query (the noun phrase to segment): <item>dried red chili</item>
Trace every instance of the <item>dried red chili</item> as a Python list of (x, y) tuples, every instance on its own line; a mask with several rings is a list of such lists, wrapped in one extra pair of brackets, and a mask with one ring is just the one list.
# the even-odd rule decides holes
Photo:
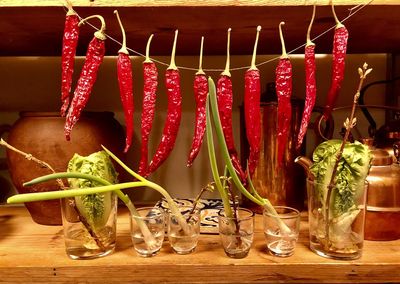
[(305, 103), (300, 127), (297, 140), (296, 149), (300, 149), (310, 121), (312, 111), (314, 107), (316, 98), (316, 78), (315, 49), (315, 44), (311, 41), (310, 36), (311, 28), (314, 20), (315, 14), (316, 6), (314, 5), (312, 18), (308, 28), (307, 37), (307, 42), (305, 48), (305, 70), (306, 88), (306, 92)]
[(340, 91), (341, 83), (344, 79), (345, 65), (345, 60), (347, 47), (348, 35), (349, 37), (348, 31), (344, 25), (339, 21), (335, 13), (333, 5), (332, 4), (332, 9), (336, 24), (334, 35), (332, 56), (333, 56), (332, 70), (331, 85), (328, 94), (327, 99), (324, 110), (323, 119), (328, 120), (330, 116)]
[(282, 165), (287, 143), (292, 113), (291, 101), (292, 87), (292, 66), (289, 58), (286, 52), (282, 30), (282, 25), (286, 24), (282, 22), (279, 25), (280, 38), (282, 45), (282, 54), (279, 61), (278, 65), (276, 69), (276, 89), (278, 101), (278, 116), (277, 139), (278, 148), (277, 157), (278, 166)]
[(175, 143), (179, 128), (181, 119), (181, 113), (182, 111), (181, 106), (182, 100), (180, 88), (180, 76), (179, 71), (175, 64), (175, 54), (178, 31), (176, 30), (172, 53), (170, 66), (167, 69), (165, 76), (165, 81), (168, 99), (167, 116), (163, 131), (161, 140), (153, 157), (148, 167), (146, 176), (153, 172), (166, 160), (173, 148)]
[(93, 40), (89, 43), (84, 64), (78, 81), (70, 107), (68, 111), (64, 128), (64, 133), (67, 140), (70, 140), (70, 136), (72, 129), (78, 120), (90, 96), (92, 89), (97, 77), (98, 70), (103, 60), (105, 52), (105, 42), (106, 37), (104, 33), (105, 27), (105, 23), (103, 17), (98, 15), (94, 15), (84, 19), (79, 22), (79, 25), (90, 19), (95, 17), (101, 20), (102, 25), (100, 30), (95, 32)]
[(204, 136), (205, 132), (206, 124), (206, 100), (208, 92), (208, 81), (202, 68), (202, 58), (204, 37), (202, 37), (201, 42), (200, 56), (199, 65), (199, 69), (195, 75), (194, 84), (193, 86), (196, 104), (195, 121), (195, 129), (192, 143), (187, 163), (187, 166), (190, 167), (197, 156), (200, 150)]
[(254, 174), (256, 168), (259, 160), (261, 136), (261, 121), (260, 98), (261, 89), (260, 86), (260, 72), (255, 64), (257, 45), (258, 43), (259, 33), (262, 27), (258, 26), (255, 44), (250, 68), (245, 72), (245, 85), (244, 108), (245, 117), (246, 135), (250, 148), (248, 162), (248, 169), (250, 177)]
[(124, 113), (124, 117), (126, 126), (126, 140), (124, 152), (126, 153), (129, 149), (131, 145), (134, 130), (133, 121), (134, 106), (133, 93), (133, 82), (131, 61), (129, 55), (129, 53), (126, 47), (126, 38), (125, 31), (121, 22), (118, 12), (114, 11), (116, 15), (122, 31), (123, 39), (122, 48), (118, 51), (117, 68), (117, 74), (119, 85), (120, 93), (120, 97), (122, 104)]
[(232, 116), (233, 94), (231, 76), (229, 69), (230, 65), (230, 56), (229, 52), (230, 40), (230, 33), (231, 29), (228, 29), (227, 52), (227, 58), (225, 70), (221, 73), (221, 77), (219, 79), (217, 83), (217, 96), (218, 110), (225, 139), (230, 156), (234, 167), (242, 181), (245, 182), (246, 180), (246, 174), (242, 169), (234, 143), (232, 124)]
[(147, 168), (148, 164), (148, 146), (149, 136), (151, 131), (154, 118), (156, 103), (156, 94), (158, 83), (158, 73), (157, 68), (155, 64), (150, 58), (149, 54), (150, 44), (153, 37), (153, 33), (149, 38), (146, 49), (146, 58), (143, 64), (143, 78), (144, 82), (143, 95), (143, 99), (141, 119), (141, 155), (138, 173), (143, 176), (146, 175)]
[(74, 67), (74, 62), (76, 50), (78, 42), (79, 34), (79, 17), (73, 9), (71, 3), (67, 0), (68, 6), (68, 10), (66, 16), (63, 37), (61, 65), (62, 66), (61, 77), (61, 99), (62, 103), (61, 110), (61, 116), (65, 117), (70, 101), (70, 95), (72, 83), (72, 78)]

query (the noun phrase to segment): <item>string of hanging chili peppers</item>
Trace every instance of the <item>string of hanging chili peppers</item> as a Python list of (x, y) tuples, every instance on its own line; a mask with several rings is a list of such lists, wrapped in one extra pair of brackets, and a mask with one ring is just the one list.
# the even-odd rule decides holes
[(156, 170), (166, 159), (168, 157), (174, 146), (180, 125), (182, 111), (181, 106), (182, 100), (180, 88), (180, 76), (179, 71), (175, 63), (175, 55), (178, 32), (176, 29), (172, 52), (170, 65), (167, 69), (165, 75), (165, 82), (168, 100), (167, 115), (162, 135), (161, 140), (151, 161), (146, 172), (145, 177), (146, 177)]
[(195, 100), (196, 104), (195, 121), (195, 129), (192, 143), (187, 163), (187, 166), (190, 167), (197, 156), (200, 150), (204, 136), (206, 128), (206, 100), (208, 92), (208, 80), (202, 68), (204, 37), (202, 37), (201, 42), (199, 64), (199, 68), (195, 75), (193, 87)]
[(316, 96), (316, 74), (315, 51), (315, 43), (311, 42), (310, 36), (312, 25), (315, 17), (316, 7), (314, 4), (313, 9), (312, 17), (308, 28), (307, 33), (305, 52), (305, 70), (306, 90), (306, 94), (304, 107), (303, 111), (302, 118), (297, 140), (296, 149), (299, 150), (303, 142), (310, 120), (313, 109), (315, 104)]
[(75, 55), (77, 47), (79, 35), (79, 18), (77, 14), (73, 9), (70, 1), (67, 1), (68, 10), (66, 14), (63, 37), (62, 50), (62, 59), (61, 86), (61, 100), (62, 104), (61, 109), (61, 116), (64, 117), (68, 109), (70, 102), (70, 95), (72, 83), (72, 79), (74, 68)]
[(158, 83), (158, 71), (156, 65), (150, 58), (149, 54), (151, 41), (153, 37), (153, 33), (149, 38), (147, 43), (146, 50), (146, 57), (143, 63), (143, 79), (144, 83), (143, 92), (143, 98), (141, 120), (141, 156), (139, 164), (139, 168), (138, 173), (143, 176), (145, 175), (147, 170), (148, 164), (148, 145), (149, 137), (152, 127), (154, 118), (156, 103), (156, 94)]
[(252, 178), (258, 163), (260, 153), (261, 133), (261, 118), (260, 97), (261, 93), (260, 80), (260, 72), (255, 63), (256, 61), (256, 56), (259, 34), (262, 26), (258, 26), (256, 36), (251, 64), (251, 67), (245, 72), (245, 84), (244, 107), (245, 118), (246, 134), (250, 148), (248, 160), (248, 173)]
[(99, 15), (93, 15), (81, 20), (78, 25), (79, 26), (90, 19), (95, 18), (99, 19), (101, 22), (101, 26), (100, 30), (95, 32), (93, 38), (88, 46), (84, 64), (77, 84), (71, 104), (69, 108), (64, 127), (64, 133), (67, 140), (70, 140), (71, 132), (74, 126), (79, 119), (81, 114), (89, 99), (92, 89), (97, 77), (98, 70), (103, 60), (105, 52), (105, 44), (106, 36), (104, 32), (106, 27), (103, 17)]
[(121, 48), (118, 52), (117, 67), (117, 75), (119, 84), (120, 94), (120, 98), (122, 103), (126, 128), (126, 140), (124, 152), (126, 153), (129, 149), (131, 145), (133, 136), (134, 129), (133, 122), (134, 105), (133, 94), (133, 85), (132, 68), (128, 50), (126, 48), (126, 35), (121, 21), (117, 9), (113, 12), (115, 13), (120, 26), (123, 38), (123, 44)]
[(231, 30), (229, 27), (227, 35), (227, 54), (226, 65), (225, 69), (221, 74), (219, 79), (217, 83), (217, 97), (218, 109), (222, 127), (226, 143), (231, 160), (234, 167), (242, 181), (245, 182), (246, 180), (246, 174), (243, 170), (234, 144), (234, 140), (232, 124), (232, 117), (233, 95), (232, 83), (230, 70), (230, 36)]
[(279, 25), (279, 32), (282, 48), (282, 54), (279, 61), (278, 65), (276, 69), (276, 90), (278, 101), (278, 115), (277, 138), (277, 162), (278, 166), (282, 166), (287, 143), (292, 113), (291, 101), (292, 89), (292, 66), (286, 50), (283, 36), (282, 27), (285, 23), (281, 22)]

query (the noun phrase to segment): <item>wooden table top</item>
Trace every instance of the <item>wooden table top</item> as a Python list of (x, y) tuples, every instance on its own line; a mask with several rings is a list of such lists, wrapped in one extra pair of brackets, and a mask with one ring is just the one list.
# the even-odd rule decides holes
[(286, 258), (275, 257), (268, 254), (262, 229), (261, 216), (256, 216), (256, 222), (254, 242), (249, 255), (243, 259), (231, 259), (225, 255), (218, 235), (201, 235), (196, 251), (189, 255), (178, 255), (173, 253), (166, 240), (161, 251), (157, 256), (150, 258), (139, 257), (133, 249), (129, 231), (129, 217), (126, 209), (120, 208), (118, 216), (117, 235), (117, 246), (115, 252), (108, 256), (92, 260), (70, 260), (65, 253), (62, 226), (45, 226), (34, 223), (24, 206), (0, 206), (0, 282), (51, 282), (64, 283), (68, 282), (133, 283), (258, 283), (295, 282), (299, 283), (344, 282), (371, 283), (400, 282), (400, 240), (383, 242), (365, 241), (363, 255), (360, 259), (352, 261), (330, 260), (317, 255), (308, 248), (308, 227), (305, 213), (301, 225), (300, 237), (293, 256)]

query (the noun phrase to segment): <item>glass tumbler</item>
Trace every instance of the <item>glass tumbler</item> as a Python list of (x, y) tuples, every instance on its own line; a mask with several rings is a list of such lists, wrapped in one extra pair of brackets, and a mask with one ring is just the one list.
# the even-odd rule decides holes
[(282, 206), (276, 206), (274, 207), (276, 214), (268, 211), (264, 209), (263, 216), (263, 224), (264, 234), (266, 238), (267, 243), (267, 247), (270, 253), (275, 256), (283, 257), (287, 257), (293, 255), (298, 238), (299, 234), (300, 222), (300, 212), (296, 209), (290, 207)]
[(330, 195), (330, 202), (326, 203), (327, 195), (327, 187), (314, 181), (307, 180), (308, 208), (310, 243), (310, 249), (319, 255), (325, 257), (330, 258), (347, 260), (360, 258), (362, 254), (364, 235), (365, 216), (366, 206), (366, 195), (368, 186), (367, 182), (357, 186), (350, 184), (345, 187), (342, 185), (333, 187)]
[(69, 257), (73, 259), (90, 259), (105, 256), (113, 252), (115, 248), (116, 240), (117, 204), (117, 196), (111, 192), (106, 193), (87, 195), (70, 198), (65, 198), (61, 200), (62, 218), (66, 252)]
[(165, 231), (165, 217), (163, 209), (152, 207), (144, 207), (137, 209), (138, 216), (130, 215), (130, 219), (131, 237), (133, 245), (135, 250), (138, 255), (144, 257), (149, 257), (154, 256), (160, 251), (164, 239)]
[(227, 217), (224, 210), (220, 210), (218, 214), (219, 233), (223, 248), (227, 256), (234, 258), (243, 258), (247, 256), (253, 241), (254, 229), (254, 214), (251, 210), (243, 208), (239, 208), (236, 213), (231, 216)]
[[(201, 218), (200, 215), (200, 209), (195, 209), (191, 206), (179, 206), (178, 208), (184, 220), (178, 218), (181, 216), (178, 216), (170, 212), (169, 211), (168, 218), (167, 229), (169, 242), (174, 252), (178, 254), (188, 254), (194, 251), (197, 245), (199, 239)], [(187, 222), (184, 229), (181, 222)]]

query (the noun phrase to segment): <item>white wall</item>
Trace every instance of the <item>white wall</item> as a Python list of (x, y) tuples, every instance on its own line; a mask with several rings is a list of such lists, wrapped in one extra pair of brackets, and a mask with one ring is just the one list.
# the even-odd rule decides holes
[[(58, 111), (59, 107), (60, 71), (60, 57), (0, 57), (0, 124), (12, 124), (18, 117), (18, 111), (25, 110)], [(163, 185), (174, 197), (193, 197), (211, 178), (207, 157), (207, 149), (204, 145), (192, 168), (187, 169), (186, 162), (194, 129), (194, 110), (195, 106), (192, 89), (194, 71), (181, 70), (181, 76), (183, 103), (182, 122), (175, 147), (169, 158), (150, 179)], [(116, 72), (116, 57), (107, 57), (101, 67), (95, 87), (86, 109), (98, 111), (110, 110), (115, 112), (118, 119), (123, 125), (123, 117), (119, 100)], [(357, 68), (367, 61), (374, 70), (366, 82), (385, 79), (386, 71), (386, 55), (375, 54), (371, 55), (349, 55), (346, 62), (346, 74), (337, 106), (350, 105), (358, 82)], [(164, 73), (166, 66), (159, 66), (159, 86), (156, 117), (151, 140), (150, 153), (154, 153), (162, 131), (166, 108), (166, 95), (164, 89)], [(322, 106), (325, 101), (330, 82), (331, 56), (317, 55), (317, 72), (318, 96), (316, 104)], [(140, 120), (142, 93), (142, 73), (141, 66), (142, 58), (134, 57), (133, 62), (135, 106), (135, 141), (140, 141)], [(234, 115), (233, 119), (236, 147), (240, 149), (239, 107), (243, 100), (243, 82), (244, 70), (231, 72), (234, 89)], [(292, 56), (293, 72), (293, 95), (304, 99), (304, 65), (302, 55)], [(385, 86), (379, 85), (367, 92), (366, 103), (384, 105)], [(273, 82), (275, 77), (274, 72), (277, 60), (260, 66), (263, 92), (267, 82)], [(204, 59), (204, 68), (224, 69), (225, 64), (225, 56), (209, 56)], [(196, 68), (198, 58), (193, 56), (176, 58), (177, 65)], [(249, 65), (250, 56), (233, 56), (231, 66), (232, 68)], [(139, 156), (139, 144), (133, 146), (129, 156), (129, 164), (136, 170)], [(146, 201), (158, 200), (159, 195), (147, 190), (139, 192), (137, 198)], [(359, 111), (358, 116), (359, 121), (357, 127), (362, 136), (367, 136), (367, 122)], [(379, 126), (384, 123), (384, 112), (379, 110), (371, 111)], [(336, 125), (340, 126), (348, 112), (335, 112)], [(315, 146), (313, 142), (313, 133), (309, 130), (307, 146), (309, 154)], [(74, 83), (79, 74), (83, 59), (79, 58), (76, 65)], [(277, 56), (259, 56), (257, 61), (261, 62), (269, 60)], [(206, 73), (217, 80), (220, 72), (210, 72)], [(0, 165), (4, 158), (4, 149), (0, 149)], [(169, 57), (158, 57), (157, 59), (169, 63)], [(0, 175), (6, 176), (5, 170), (0, 166)], [(0, 196), (7, 191), (0, 188)]]

